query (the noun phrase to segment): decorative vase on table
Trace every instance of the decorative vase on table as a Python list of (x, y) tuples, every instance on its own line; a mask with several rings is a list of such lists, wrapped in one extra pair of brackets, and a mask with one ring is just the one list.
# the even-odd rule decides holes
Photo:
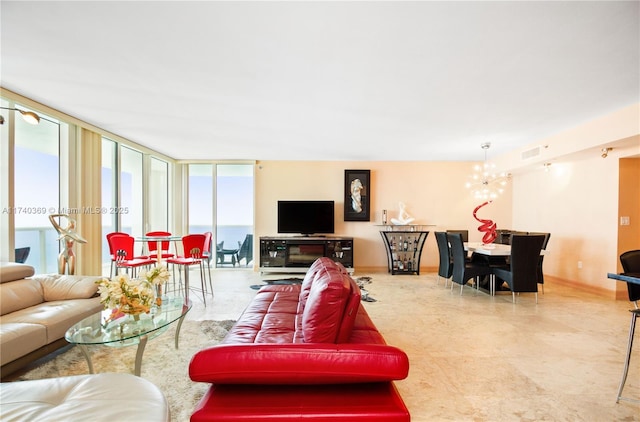
[(155, 285), (156, 289), (156, 300), (155, 300), (157, 308), (162, 306), (163, 298), (162, 300), (163, 289), (163, 285), (161, 284), (157, 284)]
[(165, 265), (160, 264), (148, 271), (141, 274), (141, 278), (145, 280), (149, 283), (155, 287), (155, 302), (158, 307), (162, 306), (163, 285), (169, 280), (170, 274)]

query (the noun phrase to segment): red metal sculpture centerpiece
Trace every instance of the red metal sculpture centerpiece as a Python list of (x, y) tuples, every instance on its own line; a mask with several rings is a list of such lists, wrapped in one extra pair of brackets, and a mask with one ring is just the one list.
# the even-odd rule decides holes
[(478, 228), (479, 231), (484, 233), (482, 240), (483, 244), (489, 244), (493, 243), (497, 236), (496, 227), (496, 223), (489, 219), (481, 219), (477, 217), (477, 213), (479, 209), (493, 202), (489, 200), (476, 207), (473, 212), (473, 217), (482, 224)]

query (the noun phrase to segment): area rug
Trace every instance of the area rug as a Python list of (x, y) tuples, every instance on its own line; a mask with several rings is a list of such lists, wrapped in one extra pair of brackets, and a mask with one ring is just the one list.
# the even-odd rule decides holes
[[(187, 422), (197, 403), (207, 391), (209, 384), (192, 382), (188, 375), (188, 365), (193, 354), (203, 348), (219, 343), (224, 337), (235, 322), (230, 320), (220, 321), (187, 321), (183, 323), (180, 333), (179, 349), (174, 349), (175, 324), (165, 333), (147, 343), (143, 357), (141, 372), (142, 377), (152, 382), (160, 388), (169, 402), (173, 422)], [(24, 380), (50, 378), (63, 376), (84, 374), (88, 373), (87, 363), (79, 348), (69, 346), (61, 352), (42, 359), (34, 366), (18, 376), (14, 380)], [(137, 347), (114, 348), (103, 346), (97, 346), (90, 348), (95, 373), (115, 372), (124, 373), (133, 373)]]

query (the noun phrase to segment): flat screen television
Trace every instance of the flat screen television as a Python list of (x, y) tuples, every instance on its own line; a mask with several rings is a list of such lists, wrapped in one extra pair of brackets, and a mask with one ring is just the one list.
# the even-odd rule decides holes
[(278, 233), (292, 233), (305, 235), (318, 234), (327, 234), (334, 233), (334, 201), (324, 200), (283, 200), (278, 202)]

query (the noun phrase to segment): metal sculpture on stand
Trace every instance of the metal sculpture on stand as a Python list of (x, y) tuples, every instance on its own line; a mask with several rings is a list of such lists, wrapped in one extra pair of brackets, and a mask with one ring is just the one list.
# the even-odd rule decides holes
[[(75, 255), (73, 249), (75, 242), (84, 243), (88, 242), (81, 236), (75, 232), (76, 221), (67, 214), (51, 214), (49, 217), (50, 222), (59, 234), (58, 240), (63, 240), (63, 247), (58, 257), (58, 270), (59, 274), (65, 274), (65, 269), (68, 270), (67, 274), (71, 275), (75, 274)], [(59, 222), (55, 220), (56, 218), (65, 219), (67, 220), (66, 228), (61, 225), (62, 221)]]
[(493, 202), (491, 200), (485, 202), (474, 209), (473, 213), (473, 217), (482, 224), (478, 228), (479, 231), (484, 233), (482, 240), (483, 244), (489, 244), (493, 243), (497, 236), (496, 227), (496, 223), (489, 219), (481, 219), (477, 217), (477, 213), (479, 209)]

